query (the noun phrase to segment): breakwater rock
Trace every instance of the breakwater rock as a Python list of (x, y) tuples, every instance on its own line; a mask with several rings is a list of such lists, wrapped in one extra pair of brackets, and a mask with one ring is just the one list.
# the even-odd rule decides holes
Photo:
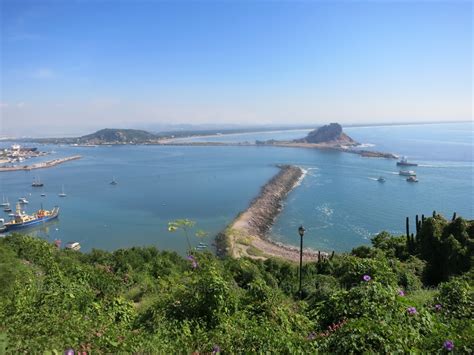
[[(292, 261), (299, 261), (299, 251), (297, 248), (272, 241), (268, 236), (268, 232), (278, 214), (281, 210), (283, 201), (291, 190), (296, 187), (304, 176), (304, 171), (299, 167), (287, 165), (282, 165), (278, 174), (277, 174), (263, 186), (259, 194), (251, 203), (247, 210), (239, 214), (235, 220), (221, 233), (217, 236), (218, 253), (222, 255), (229, 255), (235, 257), (249, 257), (261, 259), (265, 259), (271, 257), (277, 257)], [(314, 251), (305, 250), (303, 257), (305, 261), (316, 260), (318, 253)]]

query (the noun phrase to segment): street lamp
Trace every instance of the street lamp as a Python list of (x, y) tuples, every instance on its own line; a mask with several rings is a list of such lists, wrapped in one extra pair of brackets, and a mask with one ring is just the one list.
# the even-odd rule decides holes
[(299, 290), (300, 300), (302, 297), (302, 267), (303, 247), (303, 237), (305, 232), (305, 228), (301, 225), (298, 229), (298, 232), (300, 236), (300, 259), (299, 278)]

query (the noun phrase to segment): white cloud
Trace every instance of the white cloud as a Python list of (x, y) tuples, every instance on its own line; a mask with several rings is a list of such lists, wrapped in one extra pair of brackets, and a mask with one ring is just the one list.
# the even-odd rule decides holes
[(25, 103), (23, 102), (19, 102), (16, 104), (17, 108), (21, 108), (20, 109), (24, 107), (25, 107)]
[(5, 108), (9, 107), (9, 104), (5, 102), (0, 102), (0, 108)]

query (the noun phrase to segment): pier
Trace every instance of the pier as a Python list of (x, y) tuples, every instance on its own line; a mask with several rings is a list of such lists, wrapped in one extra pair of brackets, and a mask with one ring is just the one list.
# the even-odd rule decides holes
[(13, 166), (9, 167), (5, 166), (0, 167), (0, 172), (18, 171), (23, 170), (27, 171), (30, 170), (46, 168), (52, 167), (67, 162), (74, 160), (80, 159), (82, 157), (79, 155), (75, 155), (77, 156), (72, 156), (53, 160), (37, 163), (29, 165), (19, 166)]

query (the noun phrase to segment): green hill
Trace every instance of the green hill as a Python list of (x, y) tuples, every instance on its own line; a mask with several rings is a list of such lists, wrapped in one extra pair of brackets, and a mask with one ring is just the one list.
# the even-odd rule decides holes
[(114, 129), (106, 128), (91, 134), (79, 137), (78, 140), (80, 143), (87, 144), (101, 144), (108, 143), (112, 144), (121, 143), (134, 143), (134, 144), (150, 142), (157, 140), (159, 138), (154, 134), (143, 130), (127, 129)]

